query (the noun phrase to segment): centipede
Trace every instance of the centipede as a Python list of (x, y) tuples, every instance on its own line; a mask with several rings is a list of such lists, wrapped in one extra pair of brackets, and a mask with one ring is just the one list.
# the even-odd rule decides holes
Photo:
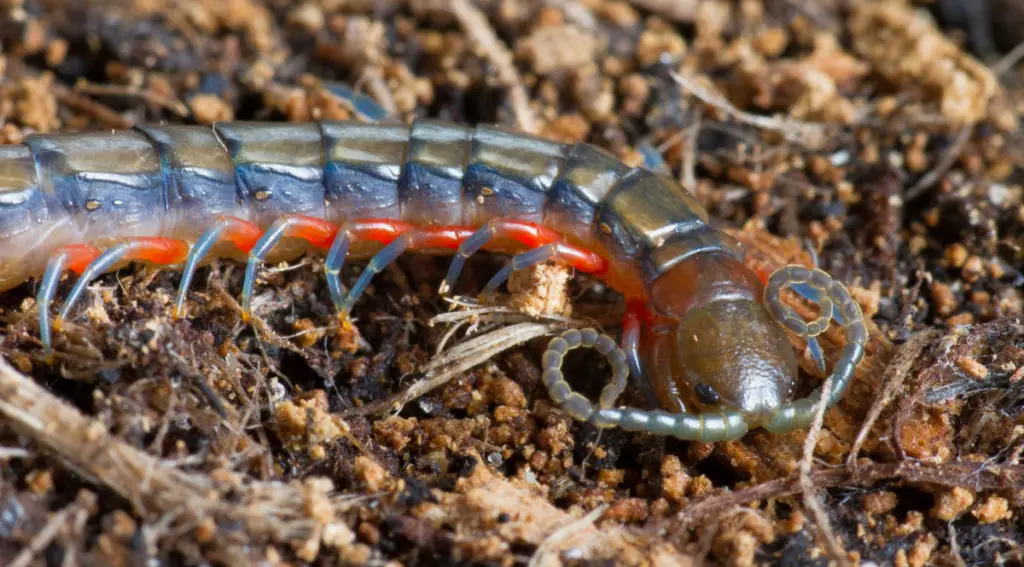
[[(484, 285), (484, 293), (496, 290), (515, 272), (543, 262), (559, 262), (600, 279), (623, 296), (626, 307), (619, 341), (592, 328), (569, 330), (553, 338), (541, 358), (543, 381), (552, 400), (573, 418), (593, 424), (705, 442), (738, 439), (757, 426), (778, 433), (808, 426), (819, 404), (835, 405), (842, 397), (864, 353), (867, 333), (861, 310), (846, 288), (820, 269), (789, 264), (763, 280), (744, 263), (743, 247), (713, 225), (695, 197), (670, 177), (644, 167), (630, 167), (602, 149), (584, 142), (565, 144), (490, 125), (467, 126), (425, 118), (405, 123), (378, 119), (303, 123), (237, 122), (200, 125), (148, 124), (127, 130), (30, 135), (23, 143), (0, 148), (0, 292), (36, 278), (40, 345), (52, 357), (54, 338), (87, 288), (98, 276), (132, 262), (182, 269), (173, 315), (182, 318), (196, 269), (216, 258), (236, 258), (246, 263), (241, 299), (243, 320), (251, 316), (253, 291), (259, 266), (313, 252), (322, 254), (328, 291), (343, 326), (375, 275), (407, 251), (452, 254), (453, 258), (439, 293), (450, 294), (469, 257), (482, 250), (507, 254), (511, 259)], [(795, 400), (799, 366), (787, 332), (804, 338), (816, 366), (825, 375), (825, 357), (816, 339), (834, 321), (844, 330), (845, 343), (831, 370), (831, 387)], [(596, 404), (572, 389), (561, 368), (568, 352), (579, 347), (594, 349), (609, 359), (612, 375)], [(631, 377), (653, 393), (652, 409), (615, 406)], [(780, 300), (785, 287), (819, 306), (819, 317), (807, 322)], [(346, 260), (369, 259), (355, 283), (346, 290), (340, 275)], [(78, 277), (56, 315), (52, 313), (60, 281), (69, 274)]]

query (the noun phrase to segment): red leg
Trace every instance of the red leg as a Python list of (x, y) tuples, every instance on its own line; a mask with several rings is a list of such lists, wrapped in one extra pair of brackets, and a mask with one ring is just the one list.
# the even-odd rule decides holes
[[(186, 259), (189, 249), (188, 243), (182, 240), (160, 237), (134, 237), (125, 239), (120, 243), (110, 247), (94, 258), (82, 269), (79, 277), (58, 317), (54, 322), (54, 328), (59, 328), (61, 321), (66, 318), (72, 308), (91, 281), (120, 262), (137, 260), (159, 265), (179, 264)], [(84, 251), (79, 258), (75, 258), (79, 263), (89, 256), (89, 251)]]
[(383, 245), (389, 244), (403, 234), (418, 228), (411, 224), (396, 220), (386, 219), (369, 219), (365, 220), (355, 221), (346, 224), (345, 228), (352, 242), (366, 241), (379, 243)]
[(143, 261), (158, 265), (167, 265), (180, 264), (187, 258), (189, 251), (189, 244), (183, 240), (161, 237), (137, 237), (124, 241), (128, 249), (123, 259)]
[[(564, 237), (559, 233), (546, 227), (531, 222), (512, 220), (499, 220), (488, 224), (493, 227), (493, 238), (498, 239), (504, 239), (516, 241), (528, 249), (537, 248), (549, 244), (558, 244), (557, 259), (565, 262), (581, 272), (600, 275), (606, 272), (609, 266), (607, 260), (596, 253), (564, 242)], [(483, 246), (490, 249), (494, 244), (488, 243)]]
[[(462, 241), (459, 245), (440, 290), (443, 295), (452, 289), (468, 258), (482, 248), (494, 249), (501, 246), (503, 240), (520, 244), (529, 250), (536, 250), (552, 244), (553, 248), (541, 254), (542, 258), (534, 258), (530, 261), (548, 259), (563, 262), (582, 272), (602, 275), (608, 271), (609, 263), (597, 253), (566, 243), (560, 234), (548, 228), (530, 222), (510, 220), (495, 220), (469, 234), (461, 234)], [(492, 286), (505, 276), (515, 266), (501, 272), (488, 284)]]
[[(460, 226), (418, 227), (398, 220), (382, 219), (368, 219), (344, 225), (351, 242), (369, 241), (387, 245), (405, 233), (415, 232), (415, 237), (410, 240), (405, 249), (412, 250), (438, 248), (456, 250), (474, 234), (482, 229)], [(565, 262), (581, 272), (599, 275), (607, 271), (609, 262), (596, 253), (564, 242), (560, 234), (546, 227), (523, 221), (495, 221), (489, 224), (493, 229), (494, 238), (514, 241), (530, 249), (550, 244), (558, 244), (557, 259)], [(331, 244), (322, 237), (328, 233), (318, 223), (330, 224), (316, 219), (309, 219), (315, 222), (291, 235), (302, 237), (325, 249)], [(495, 248), (494, 244), (487, 243), (486, 248)]]
[(259, 239), (263, 231), (255, 224), (249, 221), (235, 217), (227, 216), (221, 216), (216, 219), (214, 228), (223, 227), (219, 235), (219, 239), (230, 241), (240, 250), (244, 252), (249, 252)]
[(298, 238), (304, 240), (321, 249), (328, 249), (338, 233), (339, 227), (328, 221), (304, 215), (288, 215), (276, 222), (284, 224), (284, 230), (280, 236)]
[(249, 252), (259, 241), (262, 231), (258, 226), (246, 220), (230, 216), (220, 216), (215, 219), (214, 224), (202, 234), (188, 253), (180, 284), (174, 310), (174, 318), (178, 317), (183, 313), (184, 301), (196, 269), (212, 248), (220, 241), (227, 241), (232, 243), (243, 252)]
[(102, 252), (99, 248), (85, 244), (77, 244), (62, 247), (55, 252), (55, 256), (61, 254), (65, 255), (65, 265), (66, 269), (80, 275), (86, 268), (89, 264), (99, 257)]
[[(68, 269), (80, 275), (101, 253), (100, 249), (87, 244), (77, 244), (62, 247), (58, 249), (51, 255), (43, 275), (37, 297), (39, 317), (40, 339), (48, 359), (52, 359), (51, 328), (49, 307), (56, 292), (58, 282), (63, 273)], [(59, 322), (55, 325), (59, 327)]]

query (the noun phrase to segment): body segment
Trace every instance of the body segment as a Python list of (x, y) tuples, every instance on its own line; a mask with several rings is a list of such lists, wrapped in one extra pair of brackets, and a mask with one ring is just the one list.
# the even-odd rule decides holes
[(417, 121), (412, 125), (398, 187), (399, 206), (401, 217), (415, 224), (430, 225), (457, 225), (462, 223), (463, 215), (462, 183), (468, 161), (473, 130), (469, 128), (433, 121)]
[[(780, 430), (801, 424), (808, 409), (791, 401), (797, 366), (783, 329), (813, 337), (829, 319), (800, 327), (780, 305), (777, 292), (788, 283), (836, 313), (852, 344), (834, 370), (843, 388), (861, 355), (865, 338), (858, 311), (843, 287), (817, 272), (785, 271), (786, 280), (772, 280), (767, 289), (742, 262), (742, 254), (724, 234), (713, 228), (694, 197), (671, 179), (642, 168), (630, 168), (593, 146), (552, 142), (490, 126), (469, 127), (421, 119), (410, 126), (340, 122), (297, 124), (231, 123), (213, 126), (142, 126), (126, 132), (35, 136), (21, 146), (0, 147), (0, 290), (42, 274), (39, 307), (48, 309), (59, 275), (68, 270), (86, 274), (62, 309), (63, 316), (91, 277), (128, 260), (186, 266), (176, 312), (180, 312), (195, 268), (210, 258), (225, 255), (249, 258), (242, 301), (247, 311), (257, 267), (265, 260), (291, 257), (312, 248), (324, 252), (330, 295), (344, 318), (375, 272), (407, 250), (448, 251), (456, 256), (441, 291), (449, 291), (467, 257), (481, 248), (518, 253), (484, 288), (491, 292), (513, 271), (544, 260), (560, 261), (602, 278), (625, 295), (630, 308), (624, 324), (623, 351), (609, 347), (609, 339), (589, 332), (556, 340), (545, 359), (546, 385), (572, 415), (597, 423), (703, 440), (734, 438), (756, 424)], [(611, 355), (617, 377), (597, 408), (571, 391), (558, 370), (562, 354), (581, 345)], [(610, 407), (623, 386), (622, 367), (645, 373), (664, 409), (656, 411)], [(338, 273), (347, 256), (374, 254), (358, 283), (345, 294)], [(44, 344), (49, 348), (48, 314), (40, 317)]]

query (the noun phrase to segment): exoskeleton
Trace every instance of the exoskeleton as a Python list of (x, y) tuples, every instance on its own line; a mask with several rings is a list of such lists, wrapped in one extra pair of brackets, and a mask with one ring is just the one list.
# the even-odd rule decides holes
[[(212, 126), (146, 125), (125, 131), (30, 136), (23, 144), (0, 147), (0, 290), (41, 275), (37, 302), (43, 347), (50, 352), (52, 327), (59, 328), (91, 279), (126, 262), (139, 261), (184, 268), (175, 313), (180, 314), (196, 268), (215, 256), (245, 255), (248, 262), (241, 298), (248, 315), (257, 268), (264, 260), (289, 258), (312, 249), (324, 252), (329, 291), (343, 321), (374, 275), (406, 250), (449, 250), (455, 257), (440, 291), (447, 294), (469, 256), (482, 249), (515, 252), (508, 264), (487, 283), (484, 291), (496, 290), (512, 272), (545, 261), (562, 262), (599, 277), (624, 295), (627, 306), (620, 348), (613, 340), (592, 330), (572, 330), (552, 340), (543, 358), (544, 380), (553, 399), (575, 417), (605, 428), (614, 426), (706, 442), (738, 438), (755, 425), (779, 432), (807, 425), (821, 396), (831, 406), (841, 397), (863, 353), (867, 332), (859, 309), (845, 288), (822, 271), (796, 266), (783, 267), (764, 283), (743, 263), (739, 249), (710, 223), (695, 198), (669, 177), (624, 164), (592, 145), (558, 143), (491, 126), (472, 127), (421, 119), (409, 125), (353, 122), (285, 123), (225, 123)], [(834, 319), (845, 328), (846, 344), (832, 370), (832, 390), (793, 401), (797, 362), (785, 330), (807, 337), (813, 355), (823, 369), (825, 359), (815, 339)], [(610, 357), (615, 374), (596, 405), (572, 391), (559, 370), (566, 351), (579, 346), (593, 347)], [(658, 410), (613, 407), (631, 369), (652, 386), (662, 407)], [(822, 305), (821, 318), (806, 323), (780, 302), (779, 293), (786, 285)], [(338, 275), (347, 256), (373, 254), (357, 282), (346, 292)], [(80, 276), (51, 326), (50, 311), (58, 281), (68, 270)]]

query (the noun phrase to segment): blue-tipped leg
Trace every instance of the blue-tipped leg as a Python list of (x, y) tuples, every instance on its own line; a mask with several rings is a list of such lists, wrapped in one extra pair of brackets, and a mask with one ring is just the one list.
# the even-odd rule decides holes
[(379, 122), (388, 120), (393, 118), (387, 111), (374, 100), (368, 96), (354, 91), (346, 85), (340, 83), (328, 81), (324, 81), (320, 85), (328, 91), (349, 103), (353, 112), (355, 112), (358, 118), (368, 122)]
[(490, 223), (478, 230), (460, 244), (454, 255), (445, 279), (438, 290), (441, 295), (446, 295), (451, 292), (469, 257), (478, 251), (490, 241), (494, 236), (496, 232), (496, 228)]
[(554, 258), (557, 252), (557, 246), (554, 244), (547, 244), (520, 254), (515, 256), (504, 266), (488, 281), (481, 293), (484, 296), (492, 295), (514, 272), (548, 260)]
[(175, 318), (180, 317), (184, 312), (184, 304), (186, 296), (198, 267), (213, 247), (221, 238), (226, 228), (223, 223), (217, 223), (203, 233), (190, 250), (179, 286), (173, 314)]
[(282, 217), (273, 223), (263, 234), (249, 252), (243, 284), (242, 297), (242, 314), (243, 320), (248, 321), (251, 316), (251, 301), (257, 269), (262, 263), (268, 253), (285, 235), (292, 222), (292, 217)]
[(352, 308), (360, 296), (364, 293), (373, 277), (394, 261), (412, 245), (416, 235), (410, 231), (402, 234), (379, 251), (376, 255), (372, 257), (365, 269), (344, 299), (339, 310), (339, 315), (346, 321)]
[(82, 273), (72, 289), (58, 317), (57, 322), (66, 320), (71, 310), (83, 293), (88, 284), (118, 263), (125, 260), (131, 248), (129, 244), (121, 243), (107, 249), (89, 264)]
[(332, 302), (340, 314), (344, 305), (345, 293), (341, 281), (340, 275), (352, 240), (344, 226), (339, 229), (328, 253), (325, 262), (325, 271), (327, 283)]
[(53, 354), (52, 345), (52, 334), (49, 307), (55, 295), (60, 278), (66, 269), (68, 255), (63, 252), (59, 252), (50, 259), (46, 267), (37, 296), (39, 318), (40, 338), (47, 359), (52, 359)]

